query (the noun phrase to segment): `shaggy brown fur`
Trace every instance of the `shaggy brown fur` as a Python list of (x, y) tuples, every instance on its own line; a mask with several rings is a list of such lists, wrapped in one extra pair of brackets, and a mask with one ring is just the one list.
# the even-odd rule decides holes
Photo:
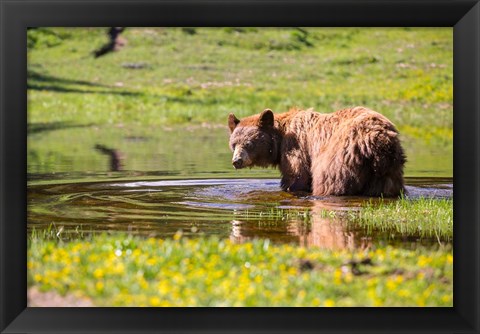
[(357, 107), (338, 111), (331, 114), (321, 114), (310, 109), (306, 110), (293, 109), (288, 112), (274, 115), (268, 108), (262, 113), (239, 120), (231, 113), (228, 122), (231, 133), (230, 146), (234, 154), (232, 162), (236, 169), (254, 166), (278, 166), (282, 174), (281, 187), (288, 191), (311, 191), (315, 196), (336, 195), (397, 196), (404, 192), (403, 169), (406, 159), (398, 137), (398, 133), (393, 124), (381, 114), (363, 107)]

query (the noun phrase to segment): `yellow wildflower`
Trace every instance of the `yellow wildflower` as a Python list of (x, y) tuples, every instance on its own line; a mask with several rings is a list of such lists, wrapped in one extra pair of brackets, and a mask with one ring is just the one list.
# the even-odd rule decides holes
[(173, 239), (177, 241), (181, 239), (182, 235), (183, 234), (181, 230), (180, 230), (178, 231), (177, 231), (173, 237)]
[(150, 258), (146, 260), (146, 265), (151, 266), (152, 266), (158, 263), (158, 259), (156, 258)]
[(397, 284), (394, 279), (390, 278), (387, 281), (386, 285), (389, 290), (395, 290), (397, 286)]
[(334, 283), (337, 285), (341, 284), (341, 281), (342, 273), (340, 269), (336, 269), (334, 273)]
[(98, 268), (93, 272), (93, 276), (98, 279), (104, 277), (104, 273), (105, 274), (103, 269), (99, 268)]
[(159, 306), (161, 305), (161, 301), (159, 297), (155, 296), (154, 296), (149, 299), (149, 304), (150, 302), (151, 306)]
[(449, 295), (444, 295), (445, 296), (442, 296), (441, 300), (443, 301), (441, 302), (447, 303), (451, 301), (452, 297)]
[(99, 292), (103, 292), (104, 287), (104, 283), (101, 281), (97, 281), (95, 285), (96, 290)]
[(427, 257), (423, 255), (420, 255), (418, 259), (417, 265), (421, 267), (425, 267), (426, 266), (432, 262), (432, 258)]
[(158, 286), (158, 288), (159, 292), (163, 295), (166, 295), (169, 291), (169, 286), (167, 282), (165, 281), (161, 281)]
[(349, 273), (346, 273), (345, 278), (345, 282), (349, 283), (352, 282), (353, 278), (353, 274), (351, 272), (347, 272)]
[(324, 302), (324, 306), (327, 307), (332, 307), (336, 304), (335, 303), (332, 299), (326, 299)]
[(297, 271), (295, 267), (290, 267), (288, 270), (288, 274), (292, 275), (296, 275), (297, 273)]

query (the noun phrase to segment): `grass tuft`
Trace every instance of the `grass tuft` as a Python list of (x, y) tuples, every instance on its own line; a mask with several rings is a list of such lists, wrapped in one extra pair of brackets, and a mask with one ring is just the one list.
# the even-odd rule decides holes
[(443, 241), (451, 242), (453, 238), (453, 199), (434, 199), (430, 198), (410, 199), (403, 199), (392, 201), (383, 200), (378, 203), (370, 202), (366, 205), (356, 214), (350, 220), (357, 226), (370, 231), (387, 231), (400, 236), (415, 236), (433, 238)]

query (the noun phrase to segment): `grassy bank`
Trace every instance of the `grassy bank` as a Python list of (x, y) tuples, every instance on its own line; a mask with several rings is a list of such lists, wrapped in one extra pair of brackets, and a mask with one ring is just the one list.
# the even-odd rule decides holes
[(33, 124), (54, 123), (60, 126), (67, 124), (133, 124), (152, 125), (207, 122), (224, 123), (228, 113), (235, 112), (239, 117), (258, 112), (268, 107), (276, 111), (283, 111), (293, 106), (310, 107), (325, 112), (354, 105), (366, 105), (383, 113), (390, 118), (408, 135), (424, 137), (447, 141), (451, 139), (452, 119), (452, 29), (398, 28), (377, 29), (339, 28), (278, 29), (266, 28), (237, 29), (227, 28), (182, 29), (178, 28), (128, 28), (123, 35), (129, 42), (121, 51), (96, 59), (90, 54), (107, 41), (105, 28), (58, 28), (29, 30), (28, 68), (29, 122)]
[(449, 199), (437, 199), (422, 198), (413, 200), (403, 199), (391, 201), (369, 202), (358, 212), (348, 212), (350, 223), (357, 228), (363, 229), (370, 233), (374, 234), (380, 231), (385, 232), (389, 232), (393, 236), (415, 236), (427, 238), (434, 238), (441, 242), (451, 242), (453, 239), (453, 200)]
[(451, 242), (453, 238), (453, 199), (422, 198), (414, 199), (401, 199), (372, 199), (366, 202), (359, 208), (354, 208), (350, 211), (325, 209), (310, 211), (307, 207), (305, 210), (273, 208), (265, 211), (244, 212), (236, 213), (233, 218), (240, 220), (251, 221), (270, 222), (274, 224), (292, 220), (308, 225), (314, 224), (317, 219), (336, 219), (346, 222), (357, 230), (362, 230), (369, 234), (374, 235), (380, 232), (388, 232), (393, 236), (405, 237), (409, 236), (421, 238), (435, 239), (441, 242)]
[(341, 251), (337, 252), (288, 246), (275, 246), (264, 240), (241, 244), (234, 244), (229, 241), (214, 238), (198, 239), (185, 239), (178, 236), (173, 239), (143, 239), (136, 237), (98, 235), (86, 240), (63, 243), (34, 238), (29, 242), (28, 255), (28, 281), (43, 291), (53, 290), (81, 298), (88, 297), (95, 305), (136, 306), (452, 306), (453, 257), (449, 248), (435, 251), (420, 249), (414, 251), (397, 249), (390, 247), (354, 252)]

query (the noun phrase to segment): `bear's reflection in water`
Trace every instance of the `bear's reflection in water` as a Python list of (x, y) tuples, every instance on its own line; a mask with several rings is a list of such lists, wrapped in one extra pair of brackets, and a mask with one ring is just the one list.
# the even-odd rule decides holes
[(315, 247), (332, 250), (342, 250), (346, 249), (350, 250), (367, 249), (372, 246), (371, 239), (352, 229), (344, 219), (335, 217), (325, 216), (325, 210), (338, 209), (338, 201), (333, 209), (331, 203), (313, 200), (310, 208), (310, 218), (307, 223), (301, 216), (297, 219), (289, 219), (288, 222), (268, 223), (233, 220), (230, 236), (231, 241), (241, 243), (256, 238), (269, 238), (276, 242), (291, 243), (306, 247)]

